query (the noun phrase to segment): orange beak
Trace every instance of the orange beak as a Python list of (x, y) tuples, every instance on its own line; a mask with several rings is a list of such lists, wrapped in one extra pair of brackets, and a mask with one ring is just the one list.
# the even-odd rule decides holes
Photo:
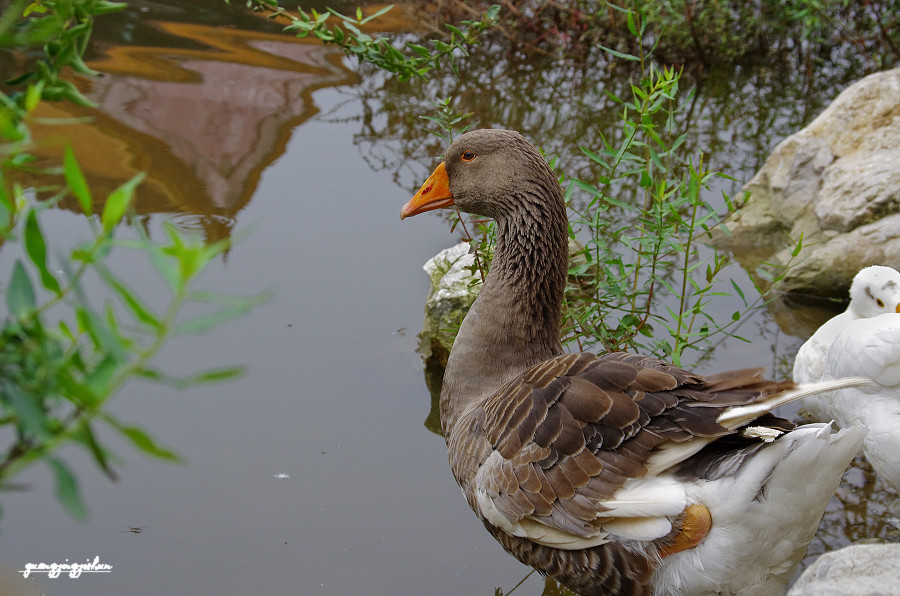
[(403, 207), (401, 211), (401, 219), (429, 211), (454, 205), (454, 199), (449, 188), (449, 181), (444, 163), (441, 162), (415, 195)]

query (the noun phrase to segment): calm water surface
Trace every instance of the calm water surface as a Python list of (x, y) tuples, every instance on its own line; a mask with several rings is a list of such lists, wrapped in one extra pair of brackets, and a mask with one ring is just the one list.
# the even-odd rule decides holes
[[(488, 595), (512, 589), (529, 571), (501, 550), (469, 511), (447, 468), (444, 442), (423, 425), (431, 407), (416, 346), (428, 284), (420, 264), (456, 240), (437, 216), (399, 222), (399, 208), (431, 169), (438, 152), (421, 142), (389, 142), (385, 133), (397, 113), (384, 112), (371, 87), (334, 49), (292, 40), (264, 22), (210, 2), (198, 3), (189, 16), (176, 4), (139, 2), (101, 27), (92, 64), (107, 76), (82, 83), (100, 111), (50, 105), (46, 117), (94, 116), (94, 124), (57, 127), (39, 134), (71, 139), (96, 189), (110, 189), (139, 170), (149, 173), (138, 200), (136, 221), (157, 236), (164, 218), (214, 239), (234, 234), (241, 238), (201, 279), (203, 289), (242, 295), (271, 291), (272, 298), (250, 314), (202, 336), (175, 339), (156, 363), (173, 374), (236, 363), (247, 364), (248, 373), (236, 382), (182, 391), (133, 381), (114, 399), (112, 409), (120, 419), (141, 425), (185, 458), (184, 466), (147, 460), (111, 437), (120, 479), (113, 484), (95, 469), (88, 455), (75, 448), (62, 453), (77, 471), (91, 516), (85, 524), (71, 520), (54, 500), (52, 475), (40, 466), (18, 479), (28, 490), (4, 493), (0, 541), (0, 593), (62, 595), (251, 594)], [(892, 530), (883, 520), (884, 492), (860, 465), (814, 546), (813, 555), (861, 536), (887, 536)], [(764, 313), (741, 329), (755, 344), (726, 343), (704, 367), (763, 366), (783, 377), (802, 338), (786, 335)], [(110, 574), (24, 580), (15, 572), (29, 562), (83, 562), (96, 556), (113, 567)], [(164, 300), (162, 286), (144, 263), (125, 253), (113, 261), (133, 285), (151, 299)], [(87, 236), (83, 220), (64, 206), (47, 218), (48, 234), (63, 247)], [(554, 584), (532, 575), (516, 594), (556, 593)], [(12, 260), (0, 261), (4, 274)]]

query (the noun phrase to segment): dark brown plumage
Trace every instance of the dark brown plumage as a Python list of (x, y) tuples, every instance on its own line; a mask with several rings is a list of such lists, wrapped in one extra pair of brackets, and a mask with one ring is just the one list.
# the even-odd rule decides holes
[[(680, 465), (682, 478), (718, 477), (733, 470), (722, 463), (722, 450), (742, 461), (757, 451), (758, 440), (737, 439), (725, 449), (709, 449), (692, 460), (691, 456), (721, 437), (734, 436), (745, 423), (722, 423), (719, 416), (735, 407), (773, 400), (793, 388), (793, 383), (764, 380), (760, 369), (740, 370), (703, 377), (653, 358), (630, 354), (564, 354), (559, 339), (561, 303), (566, 279), (568, 230), (562, 191), (540, 154), (520, 134), (509, 131), (485, 130), (465, 134), (450, 146), (443, 163), (402, 211), (403, 217), (451, 204), (466, 212), (492, 217), (497, 221), (497, 242), (492, 266), (479, 296), (461, 326), (446, 369), (441, 397), (441, 415), (452, 471), (472, 508), (509, 553), (581, 594), (650, 594), (654, 570), (680, 531), (686, 497), (678, 492), (675, 511), (628, 514), (652, 519), (656, 533), (628, 526), (622, 534), (649, 537), (624, 539), (606, 538), (617, 518), (606, 514), (630, 479), (642, 479), (654, 465), (654, 474)], [(780, 430), (792, 428), (791, 423), (770, 416), (764, 423)]]

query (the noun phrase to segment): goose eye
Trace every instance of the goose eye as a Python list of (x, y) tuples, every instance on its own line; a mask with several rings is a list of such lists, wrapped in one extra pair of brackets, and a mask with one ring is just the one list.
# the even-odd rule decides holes
[(879, 308), (883, 308), (884, 306), (884, 302), (880, 299), (876, 299), (876, 303)]
[(474, 152), (470, 151), (464, 151), (461, 156), (461, 160), (468, 162), (473, 160), (476, 156)]

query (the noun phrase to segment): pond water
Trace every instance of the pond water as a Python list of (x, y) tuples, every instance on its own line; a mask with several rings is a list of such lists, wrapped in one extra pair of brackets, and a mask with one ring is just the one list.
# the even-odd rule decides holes
[[(281, 34), (278, 26), (214, 0), (194, 3), (132, 2), (128, 12), (104, 17), (93, 45), (91, 65), (105, 75), (79, 82), (98, 110), (51, 104), (42, 115), (55, 118), (92, 117), (93, 122), (37, 130), (42, 139), (69, 138), (99, 196), (140, 170), (149, 174), (138, 196), (135, 221), (157, 236), (165, 219), (213, 240), (235, 234), (240, 240), (200, 279), (202, 288), (240, 296), (269, 291), (273, 297), (246, 316), (200, 336), (173, 339), (156, 362), (161, 369), (180, 374), (228, 364), (245, 364), (248, 372), (236, 381), (181, 391), (145, 382), (130, 382), (111, 404), (119, 419), (141, 425), (186, 460), (182, 466), (146, 459), (110, 436), (120, 480), (111, 483), (78, 448), (61, 454), (75, 468), (90, 515), (85, 524), (69, 519), (54, 499), (51, 473), (40, 465), (18, 479), (24, 490), (3, 493), (0, 530), (0, 594), (174, 594), (507, 594), (530, 572), (500, 549), (469, 510), (447, 467), (444, 441), (424, 425), (432, 407), (416, 345), (429, 283), (421, 263), (457, 240), (440, 217), (420, 217), (400, 224), (399, 209), (430, 171), (441, 151), (415, 119), (430, 99), (454, 93), (475, 110), (481, 124), (518, 128), (559, 155), (575, 155), (574, 144), (592, 142), (577, 129), (553, 128), (554, 121), (601, 110), (580, 87), (569, 90), (582, 101), (555, 110), (540, 106), (547, 79), (527, 93), (499, 88), (479, 95), (477, 81), (401, 85), (346, 60), (338, 50)], [(883, 513), (891, 498), (863, 462), (857, 462), (810, 552), (811, 557), (861, 537), (890, 537), (894, 531)], [(733, 163), (732, 175), (748, 178), (774, 144), (817, 113), (807, 102), (804, 115), (774, 110), (748, 139), (742, 126), (719, 120), (697, 131), (694, 144), (737, 149), (714, 154), (715, 164)], [(761, 365), (783, 378), (802, 339), (784, 334), (768, 313), (759, 313), (741, 329), (754, 343), (726, 342), (700, 370)], [(77, 578), (21, 578), (25, 563), (80, 562), (96, 557), (112, 572)], [(52, 241), (66, 247), (87, 236), (83, 219), (64, 205), (44, 222)], [(148, 300), (163, 299), (162, 286), (146, 265), (125, 253), (112, 262)], [(770, 97), (759, 73), (732, 80), (741, 97)], [(556, 594), (560, 588), (534, 574), (527, 578), (516, 594)], [(720, 93), (700, 96), (693, 118), (700, 123), (721, 108)], [(834, 96), (826, 91), (809, 101), (820, 106)]]

